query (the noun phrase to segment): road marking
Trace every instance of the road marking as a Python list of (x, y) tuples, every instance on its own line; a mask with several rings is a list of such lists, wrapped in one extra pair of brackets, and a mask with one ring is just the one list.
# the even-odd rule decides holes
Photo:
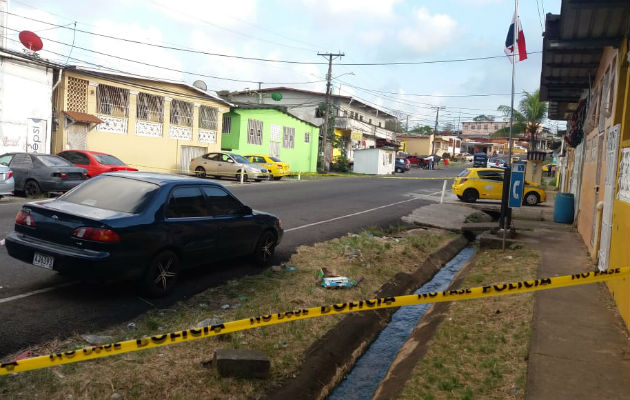
[(325, 220), (307, 224), (293, 228), (285, 229), (284, 232), (288, 232), (302, 229), (334, 221), (355, 216), (371, 212), (377, 210), (389, 207), (396, 205), (418, 200), (424, 200), (420, 198), (413, 198), (409, 199), (369, 209), (353, 213), (337, 217)]
[(48, 287), (21, 294), (13, 296), (0, 299), (0, 304), (6, 303), (24, 298), (43, 293), (51, 291), (69, 286), (76, 284), (78, 282), (69, 282), (67, 283)]

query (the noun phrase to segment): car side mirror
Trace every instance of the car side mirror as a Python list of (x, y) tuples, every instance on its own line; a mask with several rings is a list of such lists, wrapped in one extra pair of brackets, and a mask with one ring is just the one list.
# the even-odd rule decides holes
[(243, 206), (241, 210), (241, 213), (244, 215), (249, 215), (253, 214), (253, 211), (251, 207), (247, 206)]

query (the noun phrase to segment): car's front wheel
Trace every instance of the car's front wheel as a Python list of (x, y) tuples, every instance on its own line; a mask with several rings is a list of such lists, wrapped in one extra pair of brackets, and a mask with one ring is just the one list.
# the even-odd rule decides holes
[(470, 203), (474, 203), (479, 197), (479, 193), (474, 189), (467, 189), (463, 192), (462, 196), (462, 200), (465, 202)]
[(524, 196), (523, 200), (523, 204), (527, 205), (528, 206), (534, 206), (540, 202), (540, 198), (538, 194), (534, 192), (529, 192)]
[(274, 254), (276, 245), (277, 243), (276, 236), (273, 232), (269, 231), (265, 231), (261, 236), (258, 241), (255, 249), (253, 255), (253, 261), (259, 266), (263, 267), (268, 266), (272, 259)]
[(25, 183), (24, 190), (26, 196), (31, 197), (35, 197), (41, 194), (41, 189), (39, 185), (36, 181), (32, 180), (30, 180)]
[(143, 292), (150, 297), (163, 297), (169, 294), (179, 277), (180, 267), (179, 259), (175, 253), (169, 250), (165, 250), (156, 255), (150, 263), (145, 272), (140, 283)]
[[(240, 181), (241, 179), (241, 172), (239, 171), (235, 176), (237, 181)], [(243, 175), (243, 182), (247, 182), (248, 180), (248, 176), (245, 172)]]

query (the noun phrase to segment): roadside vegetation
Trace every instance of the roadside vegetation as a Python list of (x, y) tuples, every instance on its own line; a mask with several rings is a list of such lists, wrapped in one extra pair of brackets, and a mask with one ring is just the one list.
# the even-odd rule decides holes
[[(400, 398), (429, 400), (448, 399), (524, 399), (531, 321), (533, 313), (533, 293), (522, 294), (456, 302), (452, 303), (445, 317), (430, 342), (428, 352), (417, 365), (406, 385)], [(460, 287), (466, 288), (506, 282), (535, 279), (539, 261), (538, 253), (528, 249), (508, 250), (510, 251), (491, 250), (481, 251)]]
[[(41, 370), (0, 377), (0, 397), (22, 399), (210, 399), (245, 399), (258, 398), (267, 390), (293, 376), (298, 370), (305, 350), (344, 317), (335, 315), (330, 317), (304, 320), (222, 335), (217, 337)], [(154, 309), (136, 320), (132, 328), (126, 323), (105, 331), (90, 333), (111, 338), (111, 342), (176, 331), (196, 326), (203, 322), (213, 324), (278, 312), (374, 297), (374, 293), (397, 273), (415, 271), (430, 254), (455, 235), (441, 231), (418, 229), (407, 231), (402, 224), (385, 230), (372, 228), (358, 235), (354, 234), (311, 246), (301, 246), (285, 265), (267, 269), (259, 274), (230, 281), (224, 285), (212, 288), (186, 301), (181, 302), (168, 309)], [(211, 366), (214, 351), (219, 348), (263, 350), (271, 360), (270, 378), (263, 380), (221, 378)], [(316, 281), (318, 271), (323, 267), (357, 281), (363, 278), (356, 287), (344, 289), (324, 289)], [(30, 349), (35, 356), (79, 348), (89, 345), (80, 335), (68, 339), (49, 342)]]

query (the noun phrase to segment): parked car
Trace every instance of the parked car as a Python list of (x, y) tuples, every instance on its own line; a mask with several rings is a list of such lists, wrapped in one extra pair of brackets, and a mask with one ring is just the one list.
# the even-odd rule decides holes
[(13, 173), (10, 168), (4, 165), (0, 165), (0, 198), (7, 195), (14, 195), (14, 180)]
[(407, 160), (411, 163), (409, 164), (412, 165), (421, 166), (423, 163), (423, 156), (414, 155), (411, 155), (407, 156)]
[(115, 156), (100, 152), (81, 150), (69, 150), (58, 153), (57, 155), (69, 161), (76, 166), (84, 168), (87, 170), (88, 177), (93, 177), (105, 172), (126, 171), (138, 171), (136, 168), (130, 167)]
[(15, 183), (15, 191), (24, 192), (27, 196), (32, 197), (48, 192), (65, 192), (84, 182), (87, 177), (87, 170), (73, 165), (68, 161), (55, 155), (31, 153), (7, 153), (0, 156), (0, 165), (8, 166), (12, 170)]
[(57, 198), (25, 204), (16, 216), (15, 229), (6, 239), (6, 247), (10, 256), (33, 265), (75, 277), (108, 278), (130, 278), (138, 280), (144, 292), (152, 296), (166, 296), (177, 281), (181, 268), (211, 263), (222, 259), (250, 255), (257, 264), (267, 265), (273, 256), (275, 247), (280, 243), (283, 233), (280, 220), (275, 215), (254, 211), (242, 203), (220, 184), (192, 177), (154, 173), (132, 172), (104, 173), (89, 180), (75, 189)]
[(497, 158), (490, 158), (487, 162), (487, 168), (505, 168), (507, 167), (506, 163), (503, 159)]
[(259, 154), (252, 154), (243, 156), (251, 162), (258, 165), (259, 167), (267, 169), (275, 180), (280, 180), (284, 176), (290, 175), (290, 168), (289, 164), (280, 160), (279, 158), (267, 155)]
[[(455, 180), (452, 186), (452, 191), (461, 201), (472, 203), (479, 199), (486, 199), (501, 200), (503, 188), (504, 170), (497, 168), (467, 168), (461, 172)], [(525, 184), (523, 192), (523, 205), (533, 206), (546, 201), (546, 192), (539, 186), (525, 179)]]
[(465, 162), (473, 162), (474, 156), (472, 154), (468, 153), (461, 153), (460, 156), (461, 157), (463, 158)]
[(251, 178), (258, 182), (264, 179), (269, 179), (269, 171), (265, 168), (260, 167), (252, 163), (247, 159), (235, 153), (223, 152), (216, 152), (214, 153), (208, 153), (192, 159), (190, 163), (190, 170), (194, 172), (197, 176), (202, 178), (209, 175), (217, 178), (228, 177), (233, 177), (237, 180), (241, 180), (241, 172), (243, 172), (243, 178), (245, 182)]
[(473, 167), (487, 167), (488, 157), (486, 153), (480, 152), (482, 153), (475, 153), (473, 157)]
[(396, 157), (395, 162), (395, 172), (402, 173), (403, 173), (410, 170), (410, 162), (407, 158), (401, 157)]

